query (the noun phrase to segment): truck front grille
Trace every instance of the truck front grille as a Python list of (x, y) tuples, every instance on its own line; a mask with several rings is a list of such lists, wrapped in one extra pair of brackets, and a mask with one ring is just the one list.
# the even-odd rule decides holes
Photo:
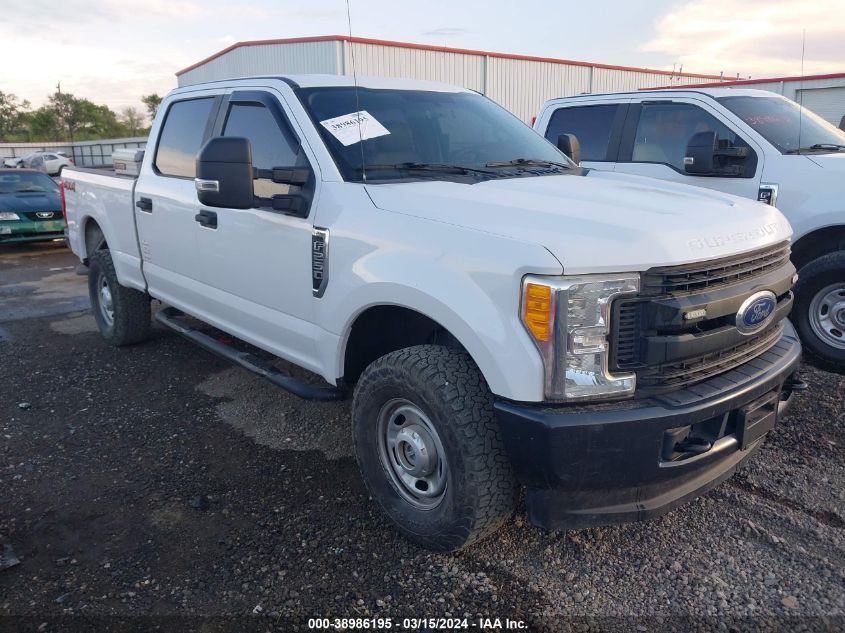
[[(736, 368), (763, 353), (779, 340), (783, 331), (783, 320), (788, 315), (793, 299), (791, 289), (795, 268), (789, 260), (789, 243), (785, 243), (743, 255), (689, 266), (651, 269), (643, 274), (642, 290), (639, 296), (617, 300), (612, 307), (609, 364), (610, 372), (635, 373), (637, 377), (637, 396), (644, 397), (685, 388)], [(743, 335), (736, 328), (737, 313), (743, 301), (756, 292), (765, 289), (772, 291), (778, 299), (775, 314), (770, 324), (752, 335)]]
[[(62, 219), (62, 215), (61, 211), (45, 211), (41, 212), (23, 212), (23, 214), (28, 220), (37, 222), (44, 221), (53, 221)], [(41, 217), (37, 214), (41, 213), (42, 215), (51, 214), (49, 217)]]
[(753, 278), (780, 267), (788, 262), (791, 250), (788, 242), (783, 242), (775, 245), (738, 256), (690, 265), (654, 268), (644, 274), (642, 280), (642, 294), (649, 296), (682, 294), (721, 287)]
[(652, 393), (664, 392), (687, 387), (711, 377), (734, 369), (770, 349), (779, 339), (783, 331), (783, 324), (779, 323), (752, 339), (735, 346), (696, 356), (672, 363), (637, 372), (637, 386)]

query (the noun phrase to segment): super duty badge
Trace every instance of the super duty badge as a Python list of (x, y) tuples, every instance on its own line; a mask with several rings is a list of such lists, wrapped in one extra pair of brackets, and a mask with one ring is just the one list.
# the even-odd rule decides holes
[(760, 186), (758, 193), (758, 201), (768, 205), (773, 206), (776, 204), (778, 191), (778, 185), (774, 184), (765, 184), (765, 183)]
[(324, 294), (328, 279), (328, 255), (329, 233), (328, 229), (314, 227), (312, 235), (312, 291), (314, 296), (319, 298)]

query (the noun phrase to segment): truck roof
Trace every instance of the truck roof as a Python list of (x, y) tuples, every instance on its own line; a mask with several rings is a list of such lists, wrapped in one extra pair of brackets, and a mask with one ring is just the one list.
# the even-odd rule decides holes
[(639, 90), (633, 91), (609, 93), (588, 93), (551, 99), (548, 102), (562, 101), (576, 99), (588, 99), (594, 97), (615, 97), (653, 95), (660, 97), (695, 94), (702, 95), (715, 99), (732, 96), (770, 97), (779, 95), (765, 90), (745, 88), (720, 87), (712, 88)]
[(172, 94), (194, 91), (208, 87), (218, 87), (222, 84), (232, 85), (258, 79), (264, 80), (269, 79), (283, 81), (294, 87), (306, 88), (323, 87), (356, 86), (364, 88), (408, 90), (418, 90), (444, 92), (473, 92), (463, 87), (445, 83), (414, 79), (368, 76), (359, 76), (355, 78), (350, 75), (316, 74), (291, 74), (289, 75), (266, 75), (238, 77), (191, 85), (175, 89)]

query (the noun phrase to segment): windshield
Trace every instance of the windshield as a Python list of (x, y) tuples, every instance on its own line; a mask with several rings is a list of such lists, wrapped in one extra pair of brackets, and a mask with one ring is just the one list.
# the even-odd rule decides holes
[(845, 132), (838, 129), (814, 113), (785, 98), (776, 96), (770, 97), (731, 96), (719, 98), (718, 101), (752, 127), (781, 152), (787, 154), (835, 152), (845, 148)]
[(7, 173), (0, 173), (0, 193), (49, 192), (53, 193), (58, 192), (58, 184), (45, 174), (34, 172), (19, 172)]
[(488, 178), (552, 173), (575, 167), (559, 150), (510, 113), (486, 98), (474, 93), (359, 88), (349, 87), (323, 87), (298, 90), (298, 94), (344, 177), (348, 181), (459, 177)]

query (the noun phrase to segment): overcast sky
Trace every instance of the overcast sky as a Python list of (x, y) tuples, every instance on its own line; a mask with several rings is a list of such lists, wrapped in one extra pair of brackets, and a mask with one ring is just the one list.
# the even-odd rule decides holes
[[(799, 74), (801, 66), (802, 29), (806, 29), (805, 73), (845, 72), (845, 0), (591, 0), (587, 2), (534, 0), (529, 2), (490, 0), (351, 0), (352, 33), (356, 36), (665, 69), (683, 64), (683, 71), (759, 77)], [(346, 0), (248, 0), (241, 2), (214, 0), (0, 0), (0, 89), (40, 105), (60, 81), (63, 90), (118, 109), (129, 104), (140, 107), (140, 95), (152, 92), (164, 94), (176, 85), (175, 72), (235, 42), (248, 40), (348, 33)]]

